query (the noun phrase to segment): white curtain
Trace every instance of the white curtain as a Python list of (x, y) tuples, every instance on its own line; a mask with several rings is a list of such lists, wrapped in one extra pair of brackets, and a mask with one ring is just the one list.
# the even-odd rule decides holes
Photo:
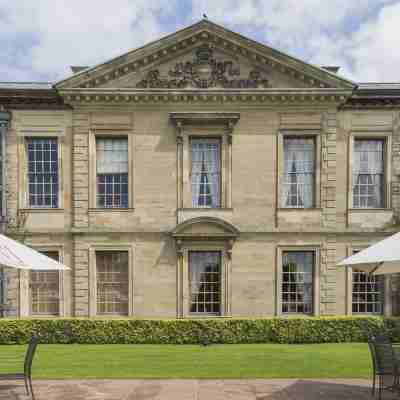
[(303, 279), (304, 283), (303, 290), (303, 302), (311, 307), (312, 307), (313, 297), (313, 274), (314, 254), (311, 252), (300, 252), (296, 254), (296, 258), (298, 271), (303, 273)]
[(209, 165), (209, 169), (208, 174), (209, 182), (211, 182), (210, 189), (211, 187), (212, 205), (212, 209), (220, 206), (220, 141), (216, 141), (209, 146), (209, 151), (206, 152), (206, 165)]
[[(189, 252), (189, 272), (190, 292), (195, 294), (199, 292), (201, 286), (205, 280), (202, 276), (205, 272), (211, 272), (206, 269), (211, 265), (218, 265), (220, 260), (220, 256), (218, 252), (210, 252), (201, 251), (197, 252)], [(197, 300), (196, 299), (192, 299), (192, 302)]]
[(293, 251), (289, 252), (286, 252), (283, 257), (283, 266), (289, 269), (285, 271), (296, 275), (297, 293), (303, 295), (303, 302), (306, 306), (305, 312), (312, 312), (313, 296), (313, 277), (314, 257), (314, 253), (309, 251), (300, 251), (298, 252)]
[[(368, 140), (362, 139), (360, 140), (355, 140), (354, 144), (353, 167), (353, 194), (354, 192), (354, 187), (361, 184), (373, 186), (373, 204), (369, 203), (365, 204), (359, 204), (358, 207), (373, 207), (378, 208), (383, 207), (383, 181), (384, 173), (383, 150), (384, 142), (381, 140)], [(365, 181), (361, 182), (362, 176), (363, 176)], [(368, 190), (365, 186), (363, 190)]]
[(128, 173), (128, 143), (127, 139), (121, 138), (96, 138), (96, 152), (97, 174), (117, 174)]
[[(192, 169), (192, 176), (191, 180), (192, 190), (192, 203), (193, 207), (205, 207), (204, 203), (201, 203), (201, 199), (200, 193), (205, 193), (209, 190), (211, 197), (211, 207), (216, 208), (220, 206), (220, 152), (220, 141), (217, 139), (193, 139), (191, 145)], [(209, 183), (207, 187), (202, 187), (202, 176), (205, 172), (206, 176), (205, 181)]]
[(191, 146), (192, 150), (191, 152), (192, 162), (192, 168), (191, 172), (192, 174), (191, 178), (192, 194), (192, 205), (194, 208), (199, 207), (200, 181), (201, 182), (202, 161), (203, 153), (199, 148), (197, 141), (193, 141)]
[(314, 204), (314, 177), (315, 159), (314, 139), (310, 138), (284, 138), (284, 172), (281, 196), (281, 203), (283, 207), (294, 207), (311, 208)]

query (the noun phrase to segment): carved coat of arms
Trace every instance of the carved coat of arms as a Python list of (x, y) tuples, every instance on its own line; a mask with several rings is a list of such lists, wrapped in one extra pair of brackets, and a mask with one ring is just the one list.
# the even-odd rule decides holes
[(193, 61), (181, 62), (176, 64), (168, 73), (168, 78), (162, 78), (160, 74), (159, 70), (155, 69), (148, 72), (145, 78), (138, 83), (136, 87), (143, 88), (181, 88), (194, 87), (203, 89), (212, 88), (263, 88), (268, 87), (268, 80), (262, 77), (260, 71), (255, 69), (250, 71), (248, 78), (239, 78), (240, 74), (240, 68), (234, 66), (232, 61), (218, 61), (213, 58), (213, 51), (210, 46), (205, 45), (198, 48), (195, 53), (195, 57)]

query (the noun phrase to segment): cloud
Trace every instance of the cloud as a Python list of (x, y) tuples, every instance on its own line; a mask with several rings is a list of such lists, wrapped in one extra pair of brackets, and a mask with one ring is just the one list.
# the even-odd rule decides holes
[(397, 31), (400, 24), (400, 0), (211, 0), (56, 0), (19, 0), (12, 2), (8, 0), (0, 0), (0, 80), (57, 80), (69, 75), (69, 65), (92, 65), (116, 56), (198, 20), (205, 12), (210, 19), (242, 34), (317, 65), (341, 65), (344, 76), (359, 81), (399, 81), (397, 69), (400, 64), (400, 54), (397, 50)]
[(368, 81), (382, 81), (391, 82), (400, 81), (400, 63), (399, 40), (400, 14), (400, 2), (384, 8), (379, 12), (376, 18), (361, 26), (359, 30), (353, 36), (351, 45), (349, 48), (348, 55), (352, 62), (353, 66), (353, 72), (356, 76), (361, 75)]
[[(68, 74), (69, 65), (91, 65), (111, 58), (154, 39), (166, 33), (159, 21), (159, 15), (172, 15), (177, 5), (177, 0), (161, 1), (149, 0), (118, 0), (116, 7), (115, 1), (103, 0), (71, 0), (67, 1), (41, 0), (20, 0), (13, 2), (0, 0), (0, 48), (5, 49), (0, 64), (0, 71), (10, 79), (18, 79), (25, 77), (55, 79)], [(30, 41), (30, 46), (26, 47), (26, 40)]]
[(352, 79), (363, 81), (372, 80), (399, 80), (397, 70), (400, 65), (400, 55), (395, 51), (397, 38), (396, 29), (400, 24), (400, 5), (398, 1), (386, 0), (358, 0), (354, 1), (340, 0), (250, 0), (246, 2), (238, 0), (219, 0), (216, 8), (214, 0), (199, 0), (194, 3), (193, 15), (199, 15), (202, 10), (212, 10), (210, 15), (215, 21), (252, 37), (299, 58), (318, 65), (338, 65), (342, 67), (341, 73)]

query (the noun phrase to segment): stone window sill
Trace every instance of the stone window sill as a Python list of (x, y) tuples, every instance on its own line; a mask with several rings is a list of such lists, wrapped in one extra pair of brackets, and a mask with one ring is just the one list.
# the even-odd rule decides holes
[(91, 213), (116, 212), (120, 213), (121, 212), (133, 212), (134, 210), (134, 208), (89, 208), (89, 213)]
[(294, 212), (292, 211), (307, 212), (318, 211), (322, 211), (322, 208), (317, 207), (315, 208), (280, 208), (276, 209), (280, 212), (283, 211), (287, 211)]
[(232, 316), (230, 315), (211, 315), (213, 314), (203, 315), (189, 314), (182, 317), (185, 319), (215, 319), (228, 318), (232, 318)]
[(347, 210), (350, 212), (359, 212), (363, 213), (368, 212), (393, 212), (393, 209), (391, 208), (351, 208)]
[(64, 213), (65, 210), (62, 208), (22, 208), (24, 209), (19, 209), (20, 212), (25, 213), (43, 213), (41, 212), (50, 213)]
[(178, 211), (192, 211), (190, 212), (197, 211), (201, 212), (214, 211), (227, 211), (232, 212), (233, 210), (233, 208), (202, 208), (198, 207), (200, 208), (179, 208)]

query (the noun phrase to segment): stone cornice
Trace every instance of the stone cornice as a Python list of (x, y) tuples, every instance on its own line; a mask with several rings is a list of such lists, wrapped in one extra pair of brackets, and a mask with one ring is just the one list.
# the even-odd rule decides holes
[(63, 100), (59, 95), (56, 90), (52, 89), (41, 90), (33, 89), (13, 89), (0, 89), (0, 104), (7, 109), (67, 109), (68, 107), (63, 101)]
[(173, 112), (169, 114), (171, 119), (177, 126), (181, 126), (183, 124), (200, 123), (204, 122), (209, 123), (225, 124), (231, 128), (239, 121), (240, 117), (240, 113), (236, 112), (232, 113), (228, 112)]
[(376, 99), (368, 98), (364, 99), (360, 98), (351, 98), (347, 100), (348, 101), (339, 108), (346, 110), (357, 109), (396, 109), (400, 108), (400, 98), (391, 98), (393, 99), (385, 98), (374, 98)]
[(58, 91), (67, 104), (95, 104), (100, 103), (104, 104), (127, 103), (150, 104), (175, 103), (234, 103), (243, 104), (247, 103), (252, 104), (258, 103), (263, 104), (277, 104), (284, 103), (303, 104), (310, 103), (331, 104), (333, 103), (337, 105), (345, 103), (347, 99), (351, 96), (352, 92), (348, 90), (332, 89), (217, 89), (209, 89), (203, 90), (193, 89), (174, 90), (166, 89), (94, 88), (89, 89), (73, 88)]

